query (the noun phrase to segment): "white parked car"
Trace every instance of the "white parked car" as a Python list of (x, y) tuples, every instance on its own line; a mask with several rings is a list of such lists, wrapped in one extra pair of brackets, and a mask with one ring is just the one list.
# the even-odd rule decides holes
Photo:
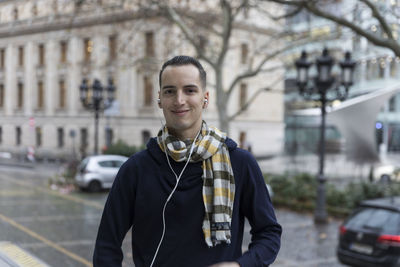
[(102, 189), (106, 189), (111, 188), (116, 175), (118, 171), (121, 166), (128, 158), (123, 156), (117, 155), (98, 155), (94, 156), (91, 156), (84, 158), (78, 167), (77, 172), (75, 178), (76, 184), (82, 189), (86, 189), (92, 192), (100, 191)]
[(373, 177), (374, 181), (383, 182), (388, 182), (395, 181), (400, 182), (400, 167), (388, 164), (383, 164), (381, 165), (377, 165), (373, 167)]

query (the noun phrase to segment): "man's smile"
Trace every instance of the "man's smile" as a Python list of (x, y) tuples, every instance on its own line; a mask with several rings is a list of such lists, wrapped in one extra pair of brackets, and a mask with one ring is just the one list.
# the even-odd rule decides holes
[(175, 114), (175, 115), (182, 116), (186, 114), (188, 111), (189, 113), (189, 109), (186, 109), (182, 110), (172, 110), (171, 112)]

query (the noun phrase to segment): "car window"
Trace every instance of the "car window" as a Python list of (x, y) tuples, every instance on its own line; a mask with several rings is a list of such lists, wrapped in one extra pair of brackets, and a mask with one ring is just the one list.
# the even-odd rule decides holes
[(115, 167), (113, 165), (113, 161), (105, 160), (107, 161), (99, 161), (98, 164), (102, 167), (111, 168)]
[(346, 226), (351, 229), (358, 229), (362, 228), (367, 229), (375, 229), (385, 234), (390, 234), (397, 235), (400, 230), (400, 213), (388, 210), (375, 208), (363, 208), (356, 213), (347, 221)]
[(89, 158), (85, 158), (80, 164), (78, 168), (78, 170), (82, 172), (83, 171), (84, 171), (89, 161)]
[(113, 162), (113, 167), (120, 168), (124, 162), (125, 161), (116, 160), (111, 162)]

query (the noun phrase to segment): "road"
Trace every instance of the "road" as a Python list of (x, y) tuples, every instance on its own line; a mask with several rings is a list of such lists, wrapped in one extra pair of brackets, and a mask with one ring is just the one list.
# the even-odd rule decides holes
[[(107, 192), (92, 194), (80, 192), (65, 192), (57, 190), (51, 190), (48, 186), (48, 179), (55, 175), (55, 169), (44, 166), (39, 166), (32, 169), (0, 166), (0, 242), (6, 241), (16, 245), (51, 266), (72, 267), (91, 266), (94, 242), (103, 206), (107, 196)], [(332, 220), (324, 227), (318, 227), (313, 224), (312, 216), (279, 209), (276, 212), (278, 220), (283, 225), (282, 248), (273, 267), (288, 267), (293, 266), (302, 267), (333, 266), (331, 267), (342, 266), (337, 261), (335, 255), (335, 249), (337, 242), (337, 233), (340, 221)], [(123, 266), (133, 266), (130, 248), (130, 233), (128, 233), (123, 245), (125, 257)], [(245, 251), (250, 240), (249, 229), (247, 224), (243, 247)]]

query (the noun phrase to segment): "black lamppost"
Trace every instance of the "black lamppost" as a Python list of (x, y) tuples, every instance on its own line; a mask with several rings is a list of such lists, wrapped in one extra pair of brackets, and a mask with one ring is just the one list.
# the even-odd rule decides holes
[[(80, 87), (80, 98), (82, 103), (85, 108), (89, 110), (94, 111), (95, 117), (95, 138), (94, 155), (98, 154), (98, 128), (99, 112), (104, 110), (110, 107), (114, 99), (114, 94), (116, 89), (111, 78), (108, 79), (108, 84), (106, 88), (102, 86), (102, 85), (98, 79), (95, 79), (93, 85), (88, 87), (88, 82), (86, 78), (84, 78)], [(107, 90), (107, 97), (108, 98), (104, 99), (103, 94), (103, 90)]]
[(351, 58), (350, 52), (345, 52), (345, 59), (339, 64), (341, 68), (341, 75), (338, 79), (331, 74), (331, 71), (334, 64), (334, 60), (329, 54), (327, 49), (325, 48), (321, 56), (316, 59), (317, 75), (313, 79), (309, 79), (308, 75), (308, 71), (312, 63), (307, 61), (307, 55), (305, 51), (303, 51), (300, 58), (295, 63), (297, 71), (297, 83), (301, 95), (307, 99), (320, 102), (321, 112), (320, 138), (319, 149), (319, 167), (316, 206), (314, 217), (315, 223), (327, 223), (327, 215), (325, 205), (325, 185), (326, 179), (324, 176), (325, 139), (325, 130), (326, 124), (325, 120), (326, 114), (326, 104), (336, 100), (343, 100), (347, 98), (349, 89), (353, 82), (353, 74), (355, 63)]

